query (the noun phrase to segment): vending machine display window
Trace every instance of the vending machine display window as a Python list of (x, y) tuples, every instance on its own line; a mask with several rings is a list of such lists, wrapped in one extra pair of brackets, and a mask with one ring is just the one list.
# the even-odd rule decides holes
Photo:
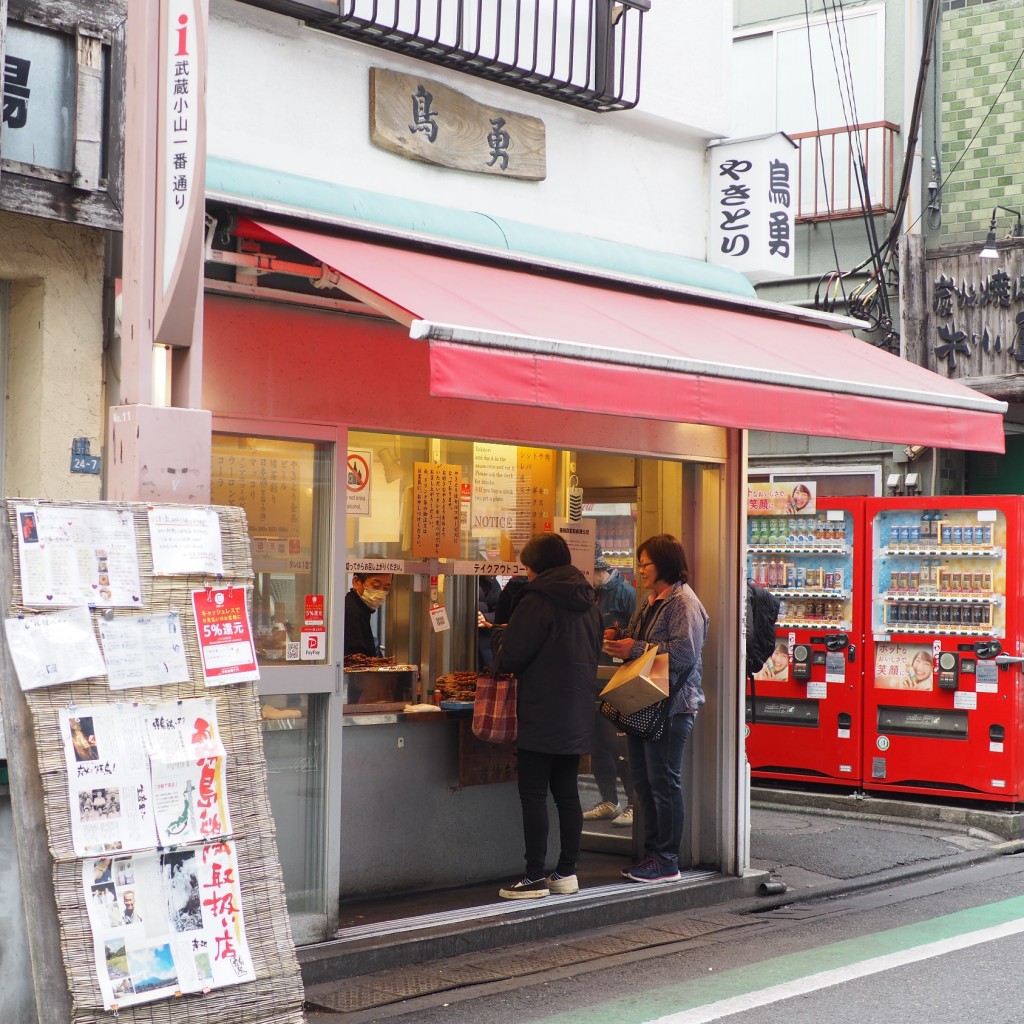
[(1006, 526), (1005, 514), (998, 510), (938, 509), (880, 511), (875, 522), (875, 557), (873, 567), (872, 631), (877, 634), (936, 636), (1004, 637), (1006, 627), (1004, 602)]

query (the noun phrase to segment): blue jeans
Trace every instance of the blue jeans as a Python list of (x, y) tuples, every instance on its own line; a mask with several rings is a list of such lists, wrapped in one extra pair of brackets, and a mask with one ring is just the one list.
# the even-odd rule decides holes
[(558, 814), (560, 838), (560, 851), (555, 870), (562, 875), (574, 874), (579, 856), (583, 821), (578, 789), (579, 755), (556, 755), (520, 749), (518, 753), (518, 787), (521, 803), (525, 846), (526, 876), (533, 880), (545, 877), (549, 826), (547, 795), (550, 788)]
[(667, 867), (677, 870), (684, 823), (684, 808), (681, 774), (683, 752), (693, 727), (695, 715), (691, 714), (678, 714), (671, 717), (662, 737), (655, 742), (628, 736), (629, 758), (633, 784), (644, 820), (644, 855), (654, 855)]

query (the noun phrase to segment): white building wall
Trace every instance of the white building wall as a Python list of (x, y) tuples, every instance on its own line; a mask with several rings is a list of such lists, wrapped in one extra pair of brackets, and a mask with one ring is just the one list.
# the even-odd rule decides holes
[[(700, 259), (705, 258), (705, 148), (708, 141), (725, 135), (728, 125), (728, 62), (731, 39), (730, 5), (657, 3), (645, 18), (641, 104), (636, 110), (597, 114), (310, 29), (298, 22), (229, 0), (211, 0), (208, 149), (211, 155), (303, 176), (445, 206), (483, 212), (554, 229), (602, 237)], [(546, 126), (547, 178), (542, 182), (503, 180), (416, 163), (373, 147), (369, 135), (369, 67), (383, 66), (437, 80), (483, 104), (541, 118)]]

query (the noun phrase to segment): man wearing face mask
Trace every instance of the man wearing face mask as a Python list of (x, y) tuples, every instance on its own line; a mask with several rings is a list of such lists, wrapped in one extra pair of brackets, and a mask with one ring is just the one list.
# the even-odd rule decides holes
[(383, 604), (392, 585), (392, 573), (353, 573), (352, 587), (345, 597), (345, 630), (344, 655), (362, 654), (368, 657), (379, 657), (381, 652), (372, 628), (372, 616)]

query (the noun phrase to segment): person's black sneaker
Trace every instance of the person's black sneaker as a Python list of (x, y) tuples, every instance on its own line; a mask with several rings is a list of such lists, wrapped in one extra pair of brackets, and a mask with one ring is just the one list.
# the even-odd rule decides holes
[(549, 893), (548, 880), (544, 877), (534, 880), (525, 877), (506, 886), (499, 890), (499, 897), (506, 899), (527, 899), (547, 897)]
[(665, 865), (656, 857), (651, 856), (645, 863), (630, 869), (626, 876), (631, 881), (643, 883), (654, 883), (667, 882), (679, 880), (681, 876), (678, 868), (674, 865)]
[(652, 855), (647, 855), (634, 864), (628, 866), (621, 869), (620, 873), (622, 877), (631, 880), (631, 873), (639, 869), (647, 867), (650, 862), (654, 859)]

